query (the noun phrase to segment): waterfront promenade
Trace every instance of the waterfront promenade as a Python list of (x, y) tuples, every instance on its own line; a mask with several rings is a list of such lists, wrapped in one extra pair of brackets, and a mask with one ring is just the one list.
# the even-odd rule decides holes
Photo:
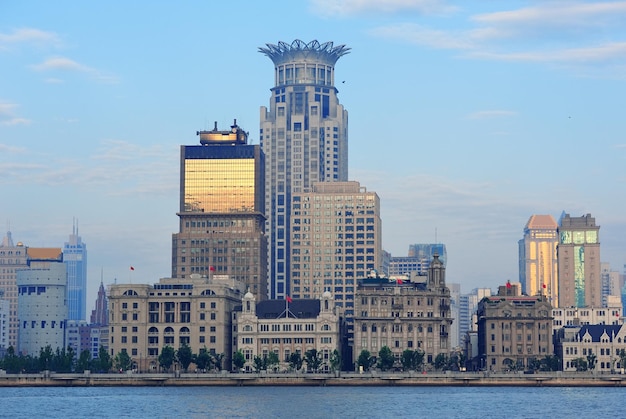
[(135, 373), (131, 372), (102, 374), (85, 373), (77, 374), (63, 374), (45, 371), (37, 374), (8, 374), (0, 372), (0, 387), (31, 386), (209, 386), (504, 386), (589, 387), (619, 387), (626, 386), (626, 375), (618, 374), (546, 372), (531, 374), (522, 373), (450, 372), (432, 373), (402, 372), (386, 373), (375, 371), (361, 374), (345, 372), (323, 374), (319, 373), (231, 373), (227, 372), (215, 373)]

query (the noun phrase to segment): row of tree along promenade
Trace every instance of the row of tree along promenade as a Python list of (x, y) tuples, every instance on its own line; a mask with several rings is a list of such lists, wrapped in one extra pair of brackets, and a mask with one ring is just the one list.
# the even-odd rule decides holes
[(186, 373), (179, 371), (171, 373), (138, 373), (131, 371), (119, 373), (93, 373), (87, 370), (82, 373), (58, 373), (49, 371), (13, 374), (0, 370), (0, 387), (35, 386), (217, 386), (534, 386), (561, 387), (604, 386), (619, 387), (626, 386), (626, 374), (606, 374), (590, 372), (545, 372), (529, 374), (522, 372), (499, 373), (481, 372), (455, 372), (451, 371), (422, 373), (413, 371), (407, 372), (383, 372), (374, 370), (362, 373), (346, 372), (316, 373), (298, 372), (276, 373), (265, 371), (250, 373), (236, 373), (225, 371), (206, 373)]

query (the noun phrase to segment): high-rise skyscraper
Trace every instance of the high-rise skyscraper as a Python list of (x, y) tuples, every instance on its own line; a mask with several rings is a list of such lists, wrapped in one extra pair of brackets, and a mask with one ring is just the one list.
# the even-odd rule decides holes
[(173, 235), (172, 256), (172, 278), (185, 278), (192, 274), (209, 277), (215, 274), (224, 275), (241, 282), (260, 300), (267, 298), (267, 242), (265, 236), (264, 156), (259, 145), (247, 145), (247, 134), (235, 122), (228, 131), (219, 131), (216, 124), (212, 131), (198, 131), (201, 145), (181, 146), (179, 232)]
[(74, 321), (86, 320), (86, 305), (87, 283), (87, 253), (86, 244), (82, 242), (81, 238), (78, 234), (78, 228), (75, 222), (72, 233), (69, 237), (69, 241), (64, 243), (63, 252), (63, 259), (66, 267), (67, 275), (67, 290), (68, 320), (76, 320)]
[(557, 223), (551, 215), (532, 215), (524, 228), (524, 238), (518, 241), (519, 249), (519, 280), (522, 285), (522, 291), (530, 296), (541, 294), (546, 295), (553, 307), (558, 307), (558, 274), (557, 251), (558, 238), (557, 231)]
[(420, 244), (413, 244), (409, 246), (408, 257), (416, 258), (422, 261), (427, 265), (423, 268), (427, 270), (430, 263), (435, 255), (438, 255), (438, 258), (445, 266), (447, 261), (447, 253), (445, 244), (439, 243), (424, 243)]
[(558, 281), (559, 285), (558, 298), (558, 307), (582, 307), (587, 306), (602, 307), (601, 269), (599, 233), (600, 227), (596, 225), (595, 220), (590, 213), (580, 217), (572, 217), (564, 212), (559, 220), (558, 271)]
[(270, 250), (268, 266), (271, 298), (283, 298), (290, 293), (290, 244), (292, 195), (312, 186), (313, 182), (348, 181), (348, 113), (338, 101), (334, 67), (337, 60), (350, 51), (345, 45), (334, 46), (332, 42), (320, 44), (317, 40), (306, 43), (299, 40), (290, 43), (267, 44), (259, 50), (273, 61), (275, 68), (275, 81), (272, 89), (269, 109), (262, 105), (260, 115), (260, 142), (266, 157), (266, 230)]
[(17, 348), (18, 326), (18, 291), (16, 281), (17, 278), (16, 273), (18, 269), (28, 268), (27, 259), (27, 248), (20, 242), (14, 245), (11, 232), (7, 231), (6, 235), (0, 245), (0, 264), (2, 267), (2, 272), (0, 275), (0, 290), (4, 290), (4, 299), (9, 302), (8, 337), (8, 345)]

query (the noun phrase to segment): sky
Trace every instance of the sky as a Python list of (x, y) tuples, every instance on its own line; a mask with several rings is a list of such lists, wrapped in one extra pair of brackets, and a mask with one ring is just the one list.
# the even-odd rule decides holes
[(438, 242), (447, 245), (447, 282), (460, 283), (462, 292), (518, 280), (518, 241), (531, 214), (593, 216), (600, 227), (602, 261), (621, 272), (626, 262), (626, 22), (626, 1), (387, 0), (165, 1), (144, 2), (0, 0), (0, 216), (15, 241), (33, 247), (63, 247), (77, 219), (79, 233), (88, 250), (88, 312), (93, 308), (99, 283), (152, 283), (171, 275), (171, 238), (178, 230), (179, 146), (198, 144), (197, 130), (229, 127), (234, 120), (249, 133), (250, 143), (258, 144), (260, 106), (268, 106), (275, 73), (271, 60), (257, 50), (269, 43), (318, 40), (352, 48), (335, 66), (339, 100), (349, 112), (349, 177), (380, 196), (384, 248), (395, 256), (406, 256), (409, 244)]

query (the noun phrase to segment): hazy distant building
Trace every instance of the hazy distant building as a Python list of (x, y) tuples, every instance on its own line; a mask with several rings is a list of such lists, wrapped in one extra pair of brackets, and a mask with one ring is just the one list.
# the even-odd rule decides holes
[(551, 305), (544, 296), (529, 296), (509, 295), (518, 293), (513, 286), (500, 287), (499, 296), (486, 297), (481, 300), (478, 306), (478, 353), (479, 358), (478, 367), (493, 371), (499, 371), (532, 369), (537, 361), (553, 354)]
[(6, 235), (0, 245), (0, 290), (4, 291), (4, 299), (9, 302), (8, 325), (8, 345), (17, 348), (18, 324), (18, 291), (16, 281), (17, 277), (16, 270), (28, 267), (27, 260), (27, 248), (20, 242), (14, 245), (10, 231), (7, 231)]
[(621, 292), (621, 287), (620, 283), (621, 281), (620, 272), (612, 270), (609, 263), (601, 263), (601, 276), (602, 298), (602, 306), (607, 308), (608, 304), (608, 300), (609, 296), (620, 296)]
[(260, 299), (267, 298), (267, 243), (264, 231), (265, 227), (264, 158), (260, 145), (247, 145), (247, 134), (235, 122), (228, 131), (217, 131), (217, 123), (213, 131), (198, 131), (201, 145), (191, 146), (181, 146), (180, 173), (180, 197), (179, 232), (172, 236), (172, 278), (184, 278), (196, 273), (201, 276), (224, 275), (243, 283)]
[(563, 213), (559, 223), (558, 268), (558, 280), (559, 284), (558, 307), (578, 307), (591, 306), (598, 307), (602, 306), (602, 291), (599, 231), (600, 227), (596, 224), (595, 219), (589, 214), (579, 217), (572, 217), (568, 214)]
[(224, 355), (224, 367), (230, 366), (232, 351), (232, 320), (231, 313), (237, 304), (241, 304), (244, 285), (223, 275), (214, 275), (210, 277), (201, 277), (198, 273), (184, 278), (164, 278), (154, 285), (142, 284), (111, 284), (107, 292), (109, 300), (109, 330), (108, 343), (110, 355), (114, 356), (121, 352), (126, 352), (131, 358), (135, 367), (141, 371), (156, 371), (158, 366), (158, 356), (165, 345), (178, 349), (183, 345), (188, 345), (194, 354), (204, 347), (211, 353)]
[(447, 285), (450, 291), (450, 310), (453, 321), (450, 327), (450, 346), (452, 349), (461, 347), (462, 337), (460, 333), (459, 321), (460, 313), (460, 306), (461, 288), (460, 284), (456, 283), (448, 283)]
[(343, 45), (334, 46), (332, 42), (320, 44), (317, 40), (305, 43), (297, 39), (291, 43), (268, 44), (258, 50), (273, 61), (275, 68), (274, 88), (272, 87), (269, 107), (262, 106), (260, 110), (260, 142), (266, 157), (266, 190), (267, 232), (270, 252), (269, 259), (270, 298), (283, 298), (291, 293), (289, 276), (291, 249), (290, 243), (292, 194), (302, 192), (317, 182), (348, 181), (348, 113), (338, 101), (334, 66), (338, 59), (351, 50)]
[(519, 240), (519, 280), (522, 285), (522, 292), (530, 296), (544, 294), (555, 307), (559, 306), (557, 245), (559, 241), (557, 231), (558, 226), (552, 215), (532, 215), (525, 226), (523, 239)]
[(104, 326), (108, 325), (108, 304), (107, 300), (106, 291), (104, 287), (102, 280), (101, 282), (98, 291), (94, 310), (92, 310), (90, 318), (90, 324), (93, 325)]
[(598, 324), (601, 325), (619, 325), (624, 323), (624, 318), (621, 314), (622, 310), (622, 306), (618, 297), (609, 299), (610, 303), (609, 307), (586, 307), (580, 308), (576, 307), (560, 308), (552, 308), (552, 317), (553, 331), (556, 331), (563, 327), (571, 326), (590, 325)]
[(280, 362), (277, 368), (282, 371), (289, 369), (289, 357), (297, 352), (303, 359), (307, 351), (315, 349), (322, 359), (321, 371), (329, 371), (331, 354), (336, 350), (341, 353), (341, 335), (342, 325), (341, 309), (335, 306), (331, 293), (326, 291), (319, 298), (309, 299), (271, 300), (257, 302), (251, 293), (245, 293), (240, 306), (233, 313), (233, 323), (235, 332), (233, 338), (235, 345), (232, 352), (241, 351), (244, 355), (246, 362), (244, 368), (248, 371), (254, 371), (254, 360), (255, 356), (265, 357), (271, 352), (276, 353)]
[(67, 290), (67, 280), (66, 267), (63, 262), (63, 255), (60, 248), (28, 248), (29, 267), (17, 270), (18, 304), (19, 331), (17, 350), (24, 355), (37, 355), (41, 349), (49, 345), (54, 350), (65, 347), (65, 328), (68, 311), (66, 296)]
[(408, 255), (410, 257), (417, 258), (424, 261), (428, 264), (433, 258), (435, 254), (438, 255), (439, 260), (446, 266), (447, 260), (447, 253), (445, 244), (439, 243), (422, 243), (420, 244), (413, 244), (409, 246)]
[(9, 345), (9, 328), (10, 308), (9, 301), (4, 299), (4, 290), (0, 290), (0, 357), (4, 355), (5, 352)]
[(91, 346), (91, 326), (85, 321), (68, 320), (65, 329), (65, 348), (70, 347), (74, 350), (77, 360), (83, 350), (87, 350), (90, 352), (90, 356), (92, 355)]
[(425, 282), (417, 282), (390, 280), (385, 277), (376, 276), (360, 280), (356, 296), (352, 361), (357, 359), (362, 350), (366, 350), (376, 357), (382, 347), (388, 346), (398, 361), (403, 351), (407, 349), (424, 351), (424, 362), (432, 363), (440, 352), (447, 355), (450, 351), (450, 333), (453, 320), (450, 309), (450, 293), (445, 281), (445, 268), (436, 254), (429, 268), (428, 276), (424, 278)]
[(471, 293), (465, 294), (461, 294), (459, 298), (459, 316), (457, 321), (459, 325), (459, 334), (461, 341), (461, 345), (463, 345), (463, 341), (467, 339), (467, 333), (471, 331), (477, 332), (477, 321), (476, 312), (479, 302), (485, 297), (491, 296), (491, 290), (488, 288), (474, 288)]
[(78, 234), (78, 228), (74, 224), (72, 233), (69, 237), (69, 241), (64, 243), (63, 252), (63, 259), (66, 266), (67, 274), (67, 292), (68, 320), (72, 320), (77, 321), (86, 320), (87, 271), (87, 251), (86, 244), (82, 242), (81, 238)]

